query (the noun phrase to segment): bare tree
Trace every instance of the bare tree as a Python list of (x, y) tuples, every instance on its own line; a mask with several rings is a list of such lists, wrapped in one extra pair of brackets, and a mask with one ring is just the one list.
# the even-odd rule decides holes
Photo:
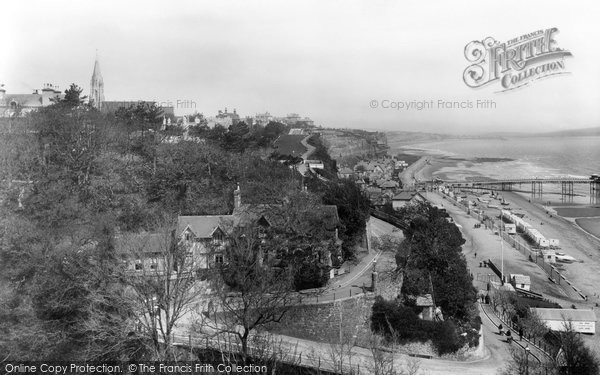
[(157, 360), (174, 360), (173, 343), (172, 338), (178, 323), (185, 324), (187, 318), (191, 324), (190, 317), (202, 301), (206, 286), (198, 277), (198, 263), (191, 252), (179, 243), (169, 225), (156, 232), (123, 236), (117, 241), (121, 254), (125, 257), (126, 266), (121, 272), (121, 280), (128, 290), (129, 296), (134, 303), (138, 328), (150, 337), (150, 347)]
[(397, 332), (390, 326), (392, 340), (387, 340), (376, 334), (372, 333), (369, 339), (369, 348), (373, 357), (373, 362), (369, 369), (371, 374), (376, 375), (417, 375), (420, 371), (420, 362), (417, 358), (412, 358), (403, 363), (397, 360), (396, 355), (396, 345), (395, 343), (399, 341)]
[(292, 290), (292, 276), (290, 270), (278, 267), (274, 259), (263, 255), (270, 252), (269, 243), (265, 243), (254, 226), (234, 230), (229, 237), (225, 255), (226, 263), (216, 269), (213, 274), (211, 286), (214, 292), (213, 296), (216, 300), (208, 323), (216, 332), (233, 334), (240, 342), (243, 360), (247, 362), (250, 352), (248, 345), (252, 332), (266, 325), (279, 322), (292, 306), (299, 303), (299, 295)]
[(589, 349), (581, 338), (579, 333), (574, 330), (572, 321), (565, 319), (563, 323), (564, 329), (555, 333), (559, 340), (560, 350), (557, 356), (557, 362), (563, 373), (570, 375), (588, 375), (597, 374), (600, 369), (600, 363), (596, 354)]
[(551, 360), (545, 357), (539, 359), (533, 356), (529, 351), (519, 347), (511, 347), (509, 349), (512, 359), (510, 360), (501, 374), (504, 375), (552, 375), (557, 373), (556, 364)]

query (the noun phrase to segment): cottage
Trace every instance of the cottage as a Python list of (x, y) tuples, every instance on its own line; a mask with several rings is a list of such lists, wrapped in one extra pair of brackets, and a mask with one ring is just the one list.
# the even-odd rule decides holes
[(541, 250), (540, 253), (542, 257), (544, 262), (549, 263), (551, 264), (556, 263), (556, 251), (554, 250)]
[(354, 175), (354, 171), (351, 169), (347, 167), (342, 167), (338, 172), (338, 176), (339, 178), (348, 179), (353, 177)]
[(172, 236), (168, 234), (158, 233), (145, 233), (138, 233), (118, 235), (115, 239), (115, 248), (129, 272), (137, 274), (163, 274), (168, 271), (165, 267), (172, 250)]
[(403, 191), (394, 196), (392, 199), (392, 207), (397, 210), (410, 204), (414, 204), (425, 201), (424, 197), (418, 193)]
[(393, 190), (399, 187), (398, 182), (390, 180), (383, 180), (379, 185), (380, 188), (387, 190)]
[(416, 300), (416, 307), (423, 309), (418, 315), (420, 319), (425, 320), (430, 320), (428, 321), (434, 320), (435, 315), (434, 312), (435, 305), (433, 301), (433, 298), (431, 294), (423, 294), (425, 295), (418, 296)]

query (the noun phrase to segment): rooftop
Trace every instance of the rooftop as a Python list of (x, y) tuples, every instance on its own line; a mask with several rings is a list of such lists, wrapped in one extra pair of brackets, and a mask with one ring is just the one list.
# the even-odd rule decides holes
[(414, 193), (406, 191), (402, 191), (394, 196), (392, 199), (394, 200), (407, 201), (411, 200), (414, 195)]
[(593, 310), (569, 309), (536, 308), (530, 308), (543, 320), (548, 320), (581, 321), (590, 321), (594, 322), (597, 321), (596, 315)]

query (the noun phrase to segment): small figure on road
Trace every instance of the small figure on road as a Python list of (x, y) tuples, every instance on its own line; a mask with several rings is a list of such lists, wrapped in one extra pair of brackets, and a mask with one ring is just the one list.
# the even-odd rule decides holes
[(501, 324), (498, 326), (499, 334), (502, 335), (503, 331), (503, 325)]
[(490, 303), (490, 299), (489, 295), (485, 295), (485, 303), (488, 304)]
[(507, 342), (510, 343), (511, 343), (512, 339), (512, 337), (510, 329), (508, 329), (506, 333), (507, 338)]
[(477, 253), (475, 251), (474, 256), (475, 259), (477, 257)]

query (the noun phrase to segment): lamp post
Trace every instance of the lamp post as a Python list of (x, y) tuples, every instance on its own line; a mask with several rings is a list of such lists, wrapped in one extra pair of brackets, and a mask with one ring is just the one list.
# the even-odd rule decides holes
[(528, 358), (530, 351), (530, 349), (528, 345), (527, 344), (525, 348), (526, 358), (526, 363), (525, 374), (528, 375), (529, 375), (528, 370)]
[(501, 285), (504, 285), (504, 259), (503, 250), (504, 250), (502, 234), (502, 226), (500, 223), (499, 227), (500, 233), (499, 231), (501, 242), (501, 277), (502, 275)]

